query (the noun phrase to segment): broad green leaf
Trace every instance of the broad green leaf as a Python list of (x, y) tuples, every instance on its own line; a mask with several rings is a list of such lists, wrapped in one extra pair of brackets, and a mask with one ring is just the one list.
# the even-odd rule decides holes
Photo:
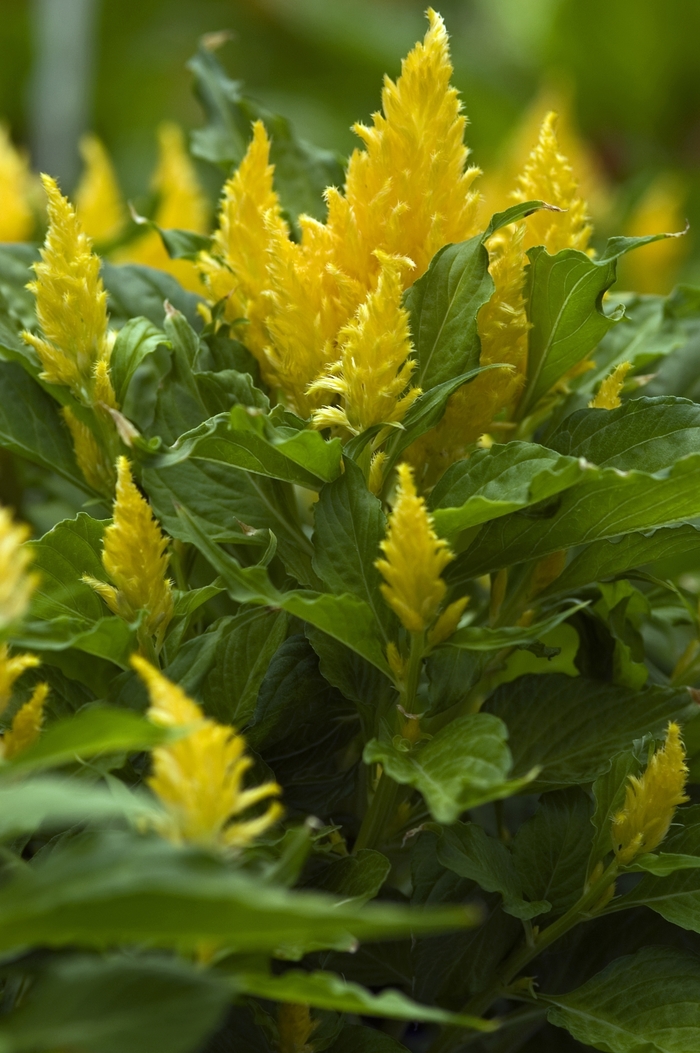
[(183, 289), (174, 277), (164, 271), (141, 265), (133, 264), (115, 265), (103, 260), (101, 271), (105, 287), (108, 293), (108, 305), (112, 321), (123, 324), (132, 318), (143, 316), (159, 329), (164, 325), (166, 300), (174, 309), (181, 311), (195, 328), (200, 328), (202, 323), (197, 311), (197, 305), (202, 302), (202, 298)]
[(346, 982), (332, 972), (305, 972), (291, 970), (280, 976), (249, 973), (235, 974), (235, 982), (238, 987), (250, 994), (274, 1001), (308, 1005), (366, 1016), (413, 1021), (422, 1021), (446, 1024), (488, 1032), (496, 1029), (497, 1024), (468, 1015), (451, 1013), (440, 1009), (420, 1005), (398, 991), (387, 989), (376, 995), (357, 984)]
[(481, 804), (513, 795), (529, 783), (536, 776), (536, 771), (529, 772), (520, 779), (507, 780), (512, 766), (511, 754), (506, 743), (508, 733), (504, 724), (490, 715), (481, 713), (458, 718), (443, 728), (426, 743), (405, 751), (389, 742), (372, 739), (365, 747), (363, 758), (366, 764), (379, 763), (391, 779), (401, 784), (412, 786), (423, 794), (427, 805), (437, 822), (453, 823), (462, 812)]
[(0, 292), (6, 299), (13, 313), (25, 328), (33, 328), (36, 324), (35, 297), (25, 286), (34, 277), (31, 265), (39, 260), (38, 246), (32, 244), (18, 243), (7, 243), (0, 245)]
[[(658, 869), (651, 861), (650, 872), (645, 875), (632, 891), (613, 904), (618, 910), (644, 904), (673, 924), (694, 932), (700, 932), (700, 871), (696, 868), (681, 867), (670, 872), (663, 864), (663, 857), (667, 852), (670, 856), (695, 857), (700, 861), (700, 806), (697, 805), (677, 810), (669, 833), (660, 848)], [(659, 873), (667, 876), (657, 876), (657, 868)]]
[(582, 478), (588, 467), (575, 457), (563, 456), (535, 443), (515, 441), (502, 445), (495, 445), (489, 450), (478, 450), (467, 459), (450, 466), (431, 493), (430, 504), (438, 533), (459, 546), (458, 536), (461, 532), (485, 522), (548, 499), (575, 484)]
[(513, 842), (513, 856), (516, 870), (524, 892), (529, 898), (547, 900), (551, 905), (552, 917), (565, 913), (580, 897), (584, 889), (590, 842), (593, 835), (590, 822), (591, 801), (583, 791), (576, 787), (543, 795), (536, 814), (520, 826)]
[(289, 617), (282, 611), (256, 608), (252, 610), (243, 611), (232, 620), (230, 627), (223, 635), (216, 649), (213, 668), (207, 679), (204, 692), (208, 712), (221, 722), (243, 727), (248, 724), (254, 711), (259, 689), (272, 657), (286, 636)]
[(118, 404), (123, 405), (131, 379), (144, 358), (155, 351), (158, 346), (165, 341), (164, 333), (145, 317), (136, 317), (127, 321), (117, 336), (110, 359), (110, 374)]
[(498, 689), (485, 704), (484, 711), (500, 718), (508, 728), (513, 758), (513, 775), (520, 778), (534, 767), (542, 768), (532, 792), (591, 782), (608, 770), (612, 756), (631, 747), (634, 741), (648, 734), (662, 737), (669, 720), (683, 720), (696, 714), (697, 709), (686, 690), (654, 686), (638, 691), (580, 677), (574, 679), (560, 674), (546, 676), (525, 676)]
[(667, 947), (646, 947), (632, 955), (619, 958), (577, 990), (565, 995), (547, 995), (545, 1000), (554, 1006), (547, 1014), (550, 1022), (567, 1030), (585, 1046), (614, 1053), (687, 1053), (700, 1046), (700, 956)]
[(689, 869), (693, 870), (700, 869), (700, 856), (688, 855), (680, 853), (659, 852), (657, 853), (646, 853), (636, 857), (633, 863), (627, 869), (634, 872), (640, 871), (650, 873), (658, 877), (666, 877), (679, 870)]
[(562, 610), (527, 627), (521, 626), (508, 626), (497, 628), (491, 628), (487, 626), (467, 626), (454, 632), (445, 646), (451, 648), (479, 651), (497, 651), (511, 647), (523, 647), (535, 643), (586, 604), (579, 604)]
[(0, 949), (37, 946), (75, 946), (103, 948), (116, 942), (195, 950), (205, 941), (241, 952), (273, 952), (282, 946), (307, 947), (336, 946), (348, 949), (359, 939), (384, 939), (410, 933), (435, 932), (471, 925), (478, 919), (474, 909), (456, 906), (431, 910), (411, 910), (391, 904), (339, 905), (334, 898), (317, 893), (293, 892), (263, 884), (259, 879), (232, 872), (225, 863), (194, 850), (180, 848), (158, 838), (114, 831), (71, 839), (5, 882), (0, 892)]
[(333, 861), (322, 874), (320, 881), (316, 887), (340, 897), (344, 900), (365, 902), (375, 898), (391, 871), (391, 864), (388, 858), (378, 851), (363, 849), (352, 855), (346, 855)]
[(609, 855), (612, 850), (611, 824), (613, 816), (619, 811), (623, 804), (630, 775), (638, 775), (640, 765), (633, 751), (629, 750), (614, 756), (608, 769), (595, 780), (593, 787), (595, 806), (591, 819), (594, 829), (594, 836), (589, 859), (589, 872)]
[(460, 876), (475, 881), (484, 891), (501, 893), (503, 900), (503, 908), (508, 914), (521, 919), (530, 919), (548, 911), (551, 905), (545, 901), (526, 902), (523, 896), (522, 885), (514, 864), (512, 855), (503, 842), (487, 835), (483, 828), (475, 824), (458, 822), (442, 832), (437, 843), (437, 858), (442, 865)]
[(81, 955), (54, 958), (43, 970), (19, 1009), (3, 1017), (0, 1026), (0, 1046), (9, 1053), (41, 1053), (63, 1048), (79, 1053), (168, 1053), (189, 1053), (200, 1046), (221, 1020), (231, 997), (231, 985), (214, 971), (201, 969), (183, 959), (152, 955), (110, 955), (103, 958)]

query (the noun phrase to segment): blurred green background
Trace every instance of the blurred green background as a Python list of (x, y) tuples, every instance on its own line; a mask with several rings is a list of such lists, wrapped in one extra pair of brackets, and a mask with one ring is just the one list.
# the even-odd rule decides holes
[[(143, 193), (155, 162), (154, 128), (162, 118), (173, 118), (189, 128), (201, 120), (184, 64), (202, 33), (229, 28), (233, 37), (219, 55), (231, 74), (244, 80), (250, 91), (270, 107), (290, 117), (304, 137), (347, 154), (355, 144), (350, 125), (378, 108), (382, 74), (397, 75), (401, 58), (424, 31), (423, 0), (0, 0), (0, 115), (9, 120), (15, 140), (30, 146), (35, 163), (57, 174), (69, 190), (79, 170), (75, 141), (82, 130), (91, 128), (107, 143), (127, 195)], [(612, 207), (601, 226), (619, 232), (652, 181), (662, 172), (677, 172), (676, 196), (692, 227), (700, 227), (700, 0), (444, 0), (438, 5), (451, 33), (455, 75), (471, 123), (468, 134), (473, 160), (489, 172), (528, 107), (545, 85), (554, 85), (570, 97), (577, 124), (612, 192)], [(685, 278), (700, 280), (700, 242), (692, 233), (686, 241)]]

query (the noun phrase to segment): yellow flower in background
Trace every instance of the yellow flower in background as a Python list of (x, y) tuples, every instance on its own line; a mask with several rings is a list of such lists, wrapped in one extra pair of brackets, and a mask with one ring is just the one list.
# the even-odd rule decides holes
[(7, 126), (0, 122), (0, 201), (3, 205), (0, 209), (0, 242), (21, 242), (29, 240), (35, 228), (35, 218), (31, 203), (32, 178), (26, 157), (12, 143)]
[(253, 126), (253, 138), (239, 167), (226, 182), (223, 189), (217, 229), (213, 237), (211, 252), (201, 254), (198, 263), (199, 270), (205, 282), (211, 301), (216, 302), (226, 298), (225, 319), (232, 323), (246, 318), (247, 324), (241, 335), (246, 345), (259, 361), (264, 362), (264, 349), (268, 340), (264, 322), (271, 306), (263, 293), (269, 288), (270, 246), (276, 236), (288, 238), (288, 228), (282, 217), (279, 199), (273, 188), (274, 167), (269, 162), (270, 143), (263, 123), (257, 120)]
[(153, 772), (147, 783), (170, 812), (170, 823), (165, 831), (172, 839), (214, 848), (231, 849), (244, 847), (275, 823), (283, 812), (278, 801), (270, 802), (262, 815), (249, 819), (241, 818), (254, 804), (278, 795), (281, 791), (276, 783), (269, 782), (247, 789), (243, 788), (244, 778), (254, 762), (245, 754), (246, 742), (233, 728), (208, 719), (198, 705), (143, 658), (134, 655), (131, 663), (146, 685), (151, 702), (148, 715), (152, 722), (164, 727), (193, 726), (188, 734), (170, 744), (157, 747), (152, 752)]
[(380, 546), (385, 557), (375, 562), (384, 579), (381, 588), (385, 600), (398, 616), (405, 628), (414, 633), (422, 632), (432, 623), (446, 592), (446, 585), (440, 575), (453, 556), (444, 540), (437, 536), (423, 499), (417, 495), (411, 468), (403, 462), (398, 469), (399, 483), (385, 538)]
[(75, 194), (75, 206), (78, 217), (84, 231), (96, 243), (106, 243), (118, 237), (126, 222), (126, 210), (117, 178), (112, 162), (102, 142), (96, 135), (84, 135), (80, 142), (80, 151), (85, 167)]
[(313, 1046), (307, 1042), (318, 1026), (319, 1022), (312, 1019), (309, 1006), (301, 1004), (282, 1003), (278, 1005), (277, 1015), (278, 1037), (279, 1035), (278, 1049), (279, 1053), (313, 1053)]
[(112, 495), (116, 478), (113, 466), (89, 427), (76, 417), (69, 407), (64, 407), (61, 412), (70, 432), (73, 444), (76, 461), (85, 479), (93, 489), (103, 494)]
[(40, 683), (35, 688), (30, 699), (18, 710), (14, 717), (10, 728), (5, 732), (0, 743), (0, 752), (6, 761), (12, 759), (32, 745), (38, 740), (43, 724), (45, 703), (49, 690), (48, 684)]
[(470, 598), (469, 596), (464, 596), (453, 602), (441, 613), (432, 629), (428, 632), (428, 642), (431, 647), (435, 647), (449, 638), (456, 630)]
[(421, 390), (415, 387), (407, 390), (416, 362), (409, 357), (412, 351), (407, 311), (402, 306), (403, 283), (402, 271), (412, 269), (411, 261), (376, 252), (382, 268), (376, 288), (359, 307), (354, 320), (341, 330), (338, 337), (340, 357), (310, 388), (310, 392), (323, 391), (339, 394), (342, 400), (340, 406), (325, 406), (314, 413), (312, 420), (314, 427), (342, 426), (356, 435), (376, 424), (401, 420)]
[(603, 379), (597, 392), (588, 404), (589, 408), (605, 409), (610, 410), (618, 408), (621, 404), (620, 394), (624, 385), (625, 379), (631, 367), (631, 362), (622, 362), (610, 374)]
[[(667, 238), (637, 249), (622, 260), (620, 282), (622, 286), (643, 294), (668, 294), (676, 283), (681, 265), (690, 247), (687, 238)], [(663, 173), (653, 181), (635, 208), (627, 224), (625, 232), (628, 236), (640, 236), (659, 233), (674, 233), (682, 231), (686, 225), (685, 206), (687, 193), (678, 177), (671, 173)]]
[(171, 582), (166, 576), (169, 561), (167, 553), (168, 540), (153, 517), (149, 504), (139, 491), (133, 480), (128, 460), (121, 456), (117, 463), (117, 482), (112, 524), (106, 528), (103, 540), (102, 563), (113, 584), (102, 582), (86, 575), (83, 579), (102, 597), (113, 612), (128, 621), (134, 620), (139, 611), (146, 610), (147, 616), (144, 625), (145, 633), (161, 641), (173, 612), (173, 602)]
[(74, 395), (87, 404), (91, 404), (95, 368), (100, 361), (108, 364), (111, 350), (105, 292), (100, 275), (100, 259), (92, 251), (90, 241), (82, 229), (75, 211), (66, 197), (61, 194), (54, 179), (44, 174), (42, 180), (48, 199), (49, 226), (40, 262), (34, 265), (36, 280), (27, 286), (35, 294), (37, 314), (43, 337), (25, 331), (22, 338), (35, 349), (43, 367), (42, 378), (52, 383), (68, 386)]
[(515, 201), (542, 200), (563, 210), (559, 213), (545, 210), (534, 213), (526, 219), (527, 229), (524, 245), (525, 249), (540, 244), (552, 255), (565, 248), (571, 248), (587, 251), (592, 229), (587, 213), (587, 205), (580, 195), (577, 183), (568, 159), (561, 153), (556, 134), (557, 115), (551, 111), (545, 118), (540, 131), (538, 141), (530, 155), (512, 196)]
[(31, 534), (28, 525), (14, 523), (10, 511), (0, 506), (0, 632), (26, 613), (32, 595), (38, 583), (38, 575), (30, 572), (29, 567), (33, 558), (31, 550), (25, 543)]
[(1, 643), (0, 648), (0, 713), (4, 712), (11, 698), (15, 681), (28, 669), (36, 667), (40, 664), (40, 660), (34, 655), (29, 653), (23, 653), (10, 656), (7, 643)]
[(620, 864), (627, 865), (640, 853), (653, 851), (665, 838), (677, 807), (688, 800), (684, 790), (688, 775), (680, 729), (676, 723), (669, 723), (664, 744), (655, 752), (641, 777), (629, 777), (624, 806), (614, 817), (611, 832), (614, 850)]

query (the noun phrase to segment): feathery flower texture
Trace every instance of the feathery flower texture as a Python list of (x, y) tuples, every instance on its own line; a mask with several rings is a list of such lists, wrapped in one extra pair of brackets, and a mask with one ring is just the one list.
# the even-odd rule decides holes
[(26, 525), (13, 523), (10, 511), (0, 506), (0, 632), (24, 614), (29, 604), (32, 594), (38, 583), (38, 576), (29, 570), (32, 557), (31, 551), (25, 544), (31, 532)]
[(75, 202), (77, 214), (83, 229), (90, 238), (99, 243), (108, 242), (119, 235), (126, 221), (126, 211), (114, 168), (104, 145), (95, 135), (86, 135), (81, 139), (80, 150), (85, 166), (81, 179), (75, 194)]
[(624, 381), (631, 367), (631, 362), (622, 362), (615, 367), (608, 376), (603, 379), (597, 393), (589, 403), (589, 408), (594, 408), (611, 410), (618, 408), (621, 404), (620, 393), (624, 385)]
[(0, 753), (5, 760), (12, 759), (32, 745), (38, 740), (43, 726), (44, 708), (49, 690), (48, 683), (39, 683), (35, 688), (29, 700), (18, 710), (13, 719), (11, 726), (2, 737), (0, 744)]
[(4, 124), (0, 124), (0, 201), (2, 205), (0, 212), (0, 242), (21, 242), (29, 239), (35, 226), (35, 221), (30, 202), (31, 176), (26, 158), (12, 144), (8, 130)]
[(278, 784), (269, 782), (247, 789), (243, 788), (243, 778), (254, 762), (245, 753), (245, 740), (230, 726), (225, 726), (206, 718), (198, 705), (143, 658), (134, 655), (132, 664), (147, 687), (151, 703), (148, 715), (152, 722), (164, 727), (192, 726), (192, 730), (185, 736), (167, 745), (156, 747), (152, 752), (153, 772), (147, 783), (170, 812), (170, 823), (164, 832), (173, 839), (212, 848), (231, 849), (241, 848), (261, 834), (279, 818), (283, 810), (278, 801), (270, 802), (262, 815), (249, 819), (241, 818), (251, 806), (281, 793)]

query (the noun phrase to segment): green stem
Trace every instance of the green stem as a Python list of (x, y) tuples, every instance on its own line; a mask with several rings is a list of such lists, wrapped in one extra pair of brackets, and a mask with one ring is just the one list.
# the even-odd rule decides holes
[(425, 632), (411, 634), (411, 649), (406, 677), (403, 704), (407, 713), (413, 713), (422, 665), (422, 661), (425, 650)]
[(362, 849), (374, 847), (380, 840), (383, 831), (387, 823), (394, 813), (400, 788), (384, 771), (380, 778), (373, 797), (363, 819), (353, 850), (353, 855)]

